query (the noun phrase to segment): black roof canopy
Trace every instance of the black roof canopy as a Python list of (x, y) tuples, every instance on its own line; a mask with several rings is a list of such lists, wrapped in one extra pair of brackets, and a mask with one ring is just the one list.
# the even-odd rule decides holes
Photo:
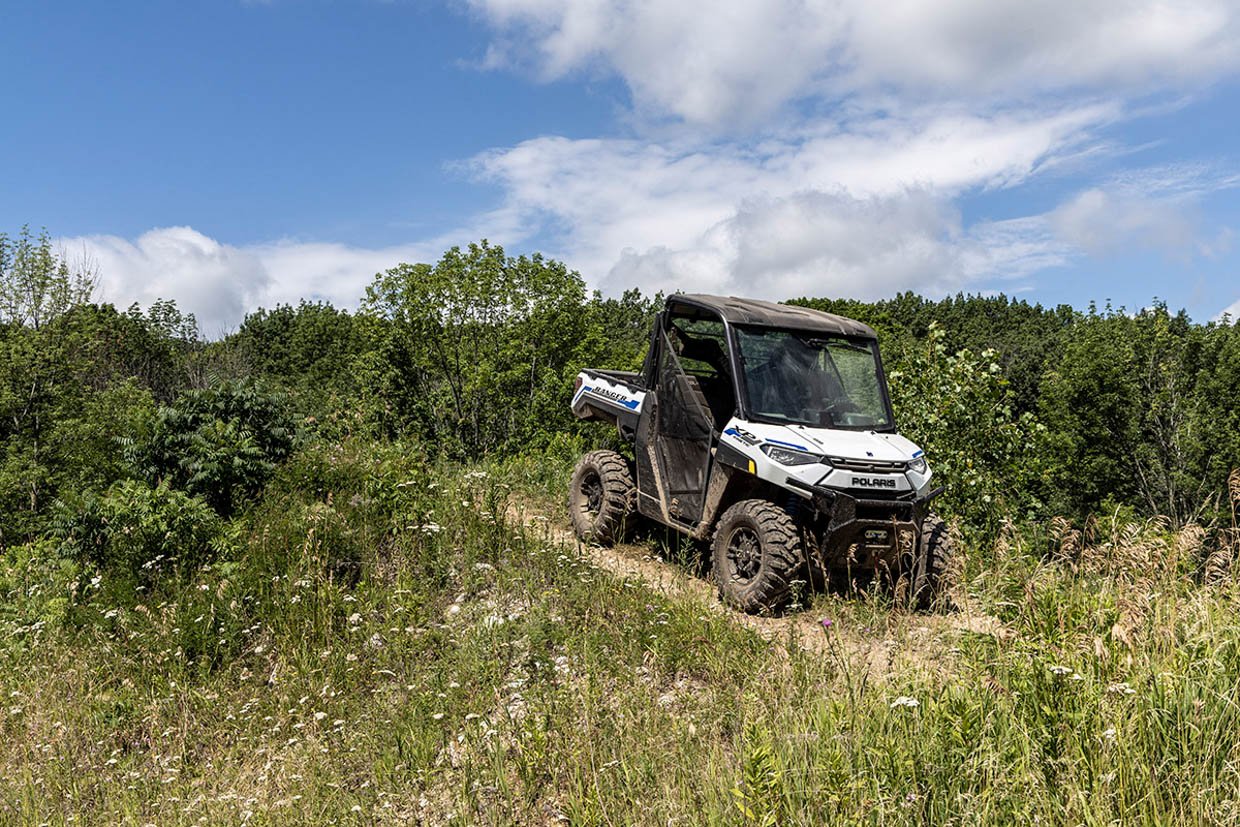
[(667, 304), (669, 309), (678, 304), (698, 307), (714, 311), (730, 324), (766, 326), (873, 339), (876, 335), (872, 328), (860, 322), (833, 314), (802, 307), (786, 305), (761, 300), (700, 294), (676, 294), (668, 297)]

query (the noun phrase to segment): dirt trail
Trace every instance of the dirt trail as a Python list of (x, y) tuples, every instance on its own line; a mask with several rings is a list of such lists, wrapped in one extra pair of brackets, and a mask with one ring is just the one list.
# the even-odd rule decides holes
[(757, 617), (734, 611), (721, 603), (711, 582), (695, 576), (676, 565), (654, 557), (649, 547), (625, 544), (607, 548), (581, 543), (566, 524), (535, 509), (509, 509), (509, 517), (552, 543), (574, 548), (597, 567), (620, 577), (637, 580), (653, 590), (671, 596), (688, 596), (707, 610), (723, 615), (780, 646), (789, 640), (804, 650), (846, 657), (851, 668), (858, 668), (873, 678), (882, 678), (908, 668), (941, 669), (945, 660), (955, 659), (955, 645), (965, 633), (981, 634), (1006, 639), (1012, 634), (998, 619), (966, 605), (954, 612), (938, 615), (917, 615), (900, 612), (884, 615), (882, 628), (860, 625), (845, 618), (833, 619), (829, 633), (823, 628), (821, 610), (794, 613), (776, 617)]

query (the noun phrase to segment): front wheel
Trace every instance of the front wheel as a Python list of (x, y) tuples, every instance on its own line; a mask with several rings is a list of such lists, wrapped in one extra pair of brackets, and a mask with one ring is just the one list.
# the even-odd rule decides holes
[(942, 605), (949, 586), (949, 568), (954, 551), (954, 541), (946, 523), (936, 515), (927, 515), (922, 524), (910, 580), (910, 605), (917, 610), (926, 611)]
[(719, 520), (712, 545), (712, 561), (713, 573), (722, 600), (733, 607), (752, 614), (776, 611), (784, 606), (790, 594), (793, 581), (802, 573), (805, 566), (805, 555), (798, 529), (786, 511), (766, 500), (744, 500), (730, 507)]
[(585, 454), (578, 463), (571, 477), (569, 489), (569, 504), (570, 518), (576, 534), (581, 541), (609, 545), (622, 539), (632, 513), (636, 490), (629, 464), (624, 457), (614, 451), (599, 450)]

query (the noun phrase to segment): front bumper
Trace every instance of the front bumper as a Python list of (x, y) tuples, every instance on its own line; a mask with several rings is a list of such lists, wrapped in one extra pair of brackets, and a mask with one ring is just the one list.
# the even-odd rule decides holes
[(905, 496), (882, 498), (856, 496), (842, 490), (807, 484), (789, 477), (787, 484), (811, 494), (814, 509), (813, 528), (818, 539), (818, 564), (824, 569), (858, 569), (888, 567), (895, 565), (902, 553), (911, 553), (932, 500), (943, 492), (941, 486), (920, 497), (911, 491)]

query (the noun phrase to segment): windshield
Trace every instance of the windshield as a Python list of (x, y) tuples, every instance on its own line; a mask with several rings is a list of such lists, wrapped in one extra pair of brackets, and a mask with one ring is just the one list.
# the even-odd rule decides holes
[(749, 411), (759, 418), (814, 426), (875, 430), (891, 428), (891, 419), (880, 377), (876, 341), (756, 327), (737, 327), (737, 337), (744, 374)]

